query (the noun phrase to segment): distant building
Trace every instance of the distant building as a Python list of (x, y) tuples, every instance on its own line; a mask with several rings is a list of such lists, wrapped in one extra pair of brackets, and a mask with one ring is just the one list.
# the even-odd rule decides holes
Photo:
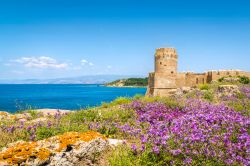
[(176, 50), (173, 48), (158, 48), (157, 50), (156, 48), (155, 59), (155, 72), (149, 73), (149, 79), (147, 93), (148, 96), (167, 96), (170, 94), (175, 92), (177, 88), (184, 87), (194, 87), (198, 85), (199, 84), (210, 83), (215, 80), (217, 80), (225, 76), (246, 76), (250, 77), (250, 72), (246, 72), (238, 70), (232, 70), (214, 71), (210, 71), (203, 73), (199, 73), (185, 72), (179, 73), (177, 72), (178, 62), (178, 56)]

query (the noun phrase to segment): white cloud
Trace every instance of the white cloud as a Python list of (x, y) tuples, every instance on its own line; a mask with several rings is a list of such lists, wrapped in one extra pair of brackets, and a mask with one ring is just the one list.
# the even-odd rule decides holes
[(91, 62), (86, 61), (88, 60), (82, 59), (81, 62), (82, 67), (83, 66), (87, 65), (91, 66), (95, 65)]
[(23, 57), (19, 59), (14, 60), (14, 62), (16, 62), (22, 64), (26, 67), (37, 68), (47, 68), (60, 69), (64, 69), (68, 67), (69, 65), (66, 63), (59, 63), (54, 59), (50, 57), (42, 56), (38, 57)]
[(88, 61), (84, 59), (82, 59), (81, 62), (82, 65), (84, 65), (88, 63)]
[(108, 65), (107, 68), (110, 69), (113, 67), (110, 65)]

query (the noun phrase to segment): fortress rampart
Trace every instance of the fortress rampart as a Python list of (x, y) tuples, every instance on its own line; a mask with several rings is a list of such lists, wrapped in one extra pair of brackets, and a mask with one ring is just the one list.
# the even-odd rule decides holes
[(176, 89), (182, 87), (194, 87), (200, 84), (211, 83), (211, 82), (219, 79), (220, 78), (227, 76), (245, 76), (250, 77), (250, 72), (247, 72), (239, 70), (228, 70), (214, 71), (210, 71), (202, 73), (185, 72), (179, 73), (177, 71), (178, 65), (178, 56), (176, 50), (173, 48), (158, 48), (157, 50), (156, 48), (155, 59), (155, 72), (149, 73), (149, 79), (147, 93), (148, 96), (167, 96), (175, 92)]

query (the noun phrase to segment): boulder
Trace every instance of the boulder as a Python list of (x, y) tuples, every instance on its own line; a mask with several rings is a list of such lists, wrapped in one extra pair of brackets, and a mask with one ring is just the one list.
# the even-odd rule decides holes
[(97, 132), (90, 131), (85, 133), (71, 132), (65, 133), (61, 135), (56, 136), (46, 139), (35, 142), (31, 142), (19, 141), (15, 143), (10, 144), (5, 148), (0, 151), (0, 166), (5, 165), (23, 165), (42, 166), (46, 165), (51, 166), (73, 166), (73, 165), (77, 166), (81, 162), (87, 163), (91, 166), (93, 159), (96, 159), (96, 155), (105, 150), (108, 146), (108, 142), (106, 138)]
[(107, 145), (108, 145), (106, 140), (105, 140), (98, 138), (99, 139), (95, 139), (89, 142), (86, 142), (80, 141), (73, 145), (68, 146), (65, 150), (59, 153), (57, 153), (53, 156), (50, 159), (50, 163), (47, 165), (52, 166), (66, 166), (64, 165), (71, 166), (78, 165), (79, 162), (91, 163), (91, 162), (95, 157), (96, 155), (106, 149)]

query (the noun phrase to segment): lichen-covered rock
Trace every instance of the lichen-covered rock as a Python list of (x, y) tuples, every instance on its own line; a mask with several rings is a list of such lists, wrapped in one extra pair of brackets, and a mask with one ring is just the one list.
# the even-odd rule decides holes
[(47, 149), (45, 148), (39, 147), (38, 143), (36, 142), (17, 142), (8, 148), (4, 150), (0, 153), (0, 160), (1, 162), (5, 162), (11, 165), (20, 164), (24, 164), (24, 165), (29, 163), (29, 161), (33, 161), (31, 162), (36, 165), (41, 165), (47, 162), (52, 153)]
[(7, 112), (0, 112), (0, 120), (8, 118), (11, 114), (10, 114)]
[(69, 145), (64, 151), (57, 153), (52, 158), (51, 156), (50, 164), (48, 165), (53, 166), (66, 166), (64, 165), (71, 166), (76, 165), (81, 161), (82, 163), (84, 159), (84, 163), (85, 162), (91, 163), (91, 160), (95, 158), (96, 154), (100, 153), (101, 152), (106, 149), (107, 145), (108, 145), (106, 140), (99, 138), (98, 138), (89, 142), (85, 142), (81, 141), (73, 145)]
[(43, 165), (58, 166), (60, 165), (65, 166), (76, 165), (81, 161), (90, 162), (95, 155), (106, 149), (108, 145), (108, 143), (105, 137), (97, 132), (90, 131), (84, 133), (72, 132), (64, 133), (63, 135), (55, 136), (50, 138), (35, 142), (27, 142), (21, 141), (14, 143), (10, 144), (0, 152), (0, 166), (5, 164), (6, 165), (26, 165), (39, 166)]

